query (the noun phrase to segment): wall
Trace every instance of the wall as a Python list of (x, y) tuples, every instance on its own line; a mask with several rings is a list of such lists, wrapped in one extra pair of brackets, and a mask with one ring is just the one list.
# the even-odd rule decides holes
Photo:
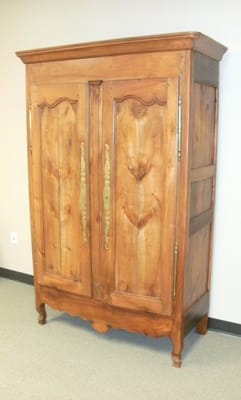
[[(240, 289), (241, 275), (240, 229), (241, 223), (239, 208), (241, 201), (240, 173), (241, 167), (240, 149), (241, 145), (241, 119), (239, 114), (241, 101), (241, 46), (240, 42), (241, 32), (240, 16), (241, 12), (241, 2), (237, 0), (204, 0), (200, 1), (190, 0), (156, 0), (125, 0), (119, 1), (109, 0), (42, 0), (38, 2), (30, 0), (8, 0), (1, 3), (0, 24), (1, 50), (0, 79), (0, 119), (1, 123), (0, 148), (0, 266), (14, 270), (31, 274), (32, 268), (28, 199), (25, 124), (25, 86), (24, 65), (15, 56), (14, 52), (18, 50), (110, 38), (180, 31), (201, 31), (226, 45), (229, 49), (221, 64), (220, 105), (218, 156), (217, 201), (215, 223), (215, 230), (210, 317), (238, 323), (241, 323), (241, 293)], [(10, 231), (17, 231), (19, 240), (17, 245), (10, 245)]]

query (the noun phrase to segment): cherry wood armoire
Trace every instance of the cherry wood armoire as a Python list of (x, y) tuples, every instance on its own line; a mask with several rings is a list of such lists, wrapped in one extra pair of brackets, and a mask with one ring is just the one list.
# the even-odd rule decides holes
[(188, 32), (103, 41), (16, 52), (17, 56), (26, 64), (28, 148), (31, 218), (36, 304), (39, 315), (39, 323), (44, 324), (46, 320), (45, 304), (90, 321), (97, 331), (104, 332), (113, 327), (156, 337), (169, 336), (173, 344), (173, 366), (180, 367), (184, 335), (195, 326), (200, 334), (206, 333), (209, 298), (209, 288), (216, 163), (216, 139), (219, 63), (226, 48), (201, 33)]

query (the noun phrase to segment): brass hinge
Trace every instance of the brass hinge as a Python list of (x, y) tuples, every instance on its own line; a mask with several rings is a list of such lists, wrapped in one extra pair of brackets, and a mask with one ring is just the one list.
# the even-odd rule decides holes
[(29, 128), (29, 149), (31, 153), (32, 151), (32, 109), (30, 104), (28, 111), (28, 116), (29, 122), (28, 120)]
[(180, 160), (182, 155), (182, 98), (180, 94), (178, 96), (178, 108), (177, 113), (178, 111), (177, 126), (177, 139), (178, 143), (177, 146), (178, 160)]
[(173, 298), (177, 297), (176, 296), (176, 284), (177, 270), (178, 254), (179, 251), (178, 244), (176, 241), (174, 245), (173, 256)]

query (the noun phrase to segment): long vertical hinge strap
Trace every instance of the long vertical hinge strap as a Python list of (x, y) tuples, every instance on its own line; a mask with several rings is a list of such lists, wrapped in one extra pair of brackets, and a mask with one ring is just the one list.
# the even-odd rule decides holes
[(29, 126), (29, 148), (32, 153), (32, 109), (30, 104), (28, 111), (28, 115), (29, 121), (28, 120)]
[(178, 160), (180, 160), (182, 155), (182, 98), (180, 94), (178, 96), (178, 118), (177, 127), (178, 145)]
[(173, 258), (173, 298), (177, 297), (176, 296), (176, 284), (177, 270), (178, 254), (179, 250), (178, 248), (178, 244), (176, 241), (174, 245)]

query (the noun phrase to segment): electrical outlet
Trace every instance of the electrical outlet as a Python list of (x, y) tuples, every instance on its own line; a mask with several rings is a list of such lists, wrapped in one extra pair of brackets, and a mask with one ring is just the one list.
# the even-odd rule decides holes
[(11, 244), (12, 244), (16, 245), (18, 242), (18, 236), (17, 232), (11, 232), (10, 235), (10, 240)]

